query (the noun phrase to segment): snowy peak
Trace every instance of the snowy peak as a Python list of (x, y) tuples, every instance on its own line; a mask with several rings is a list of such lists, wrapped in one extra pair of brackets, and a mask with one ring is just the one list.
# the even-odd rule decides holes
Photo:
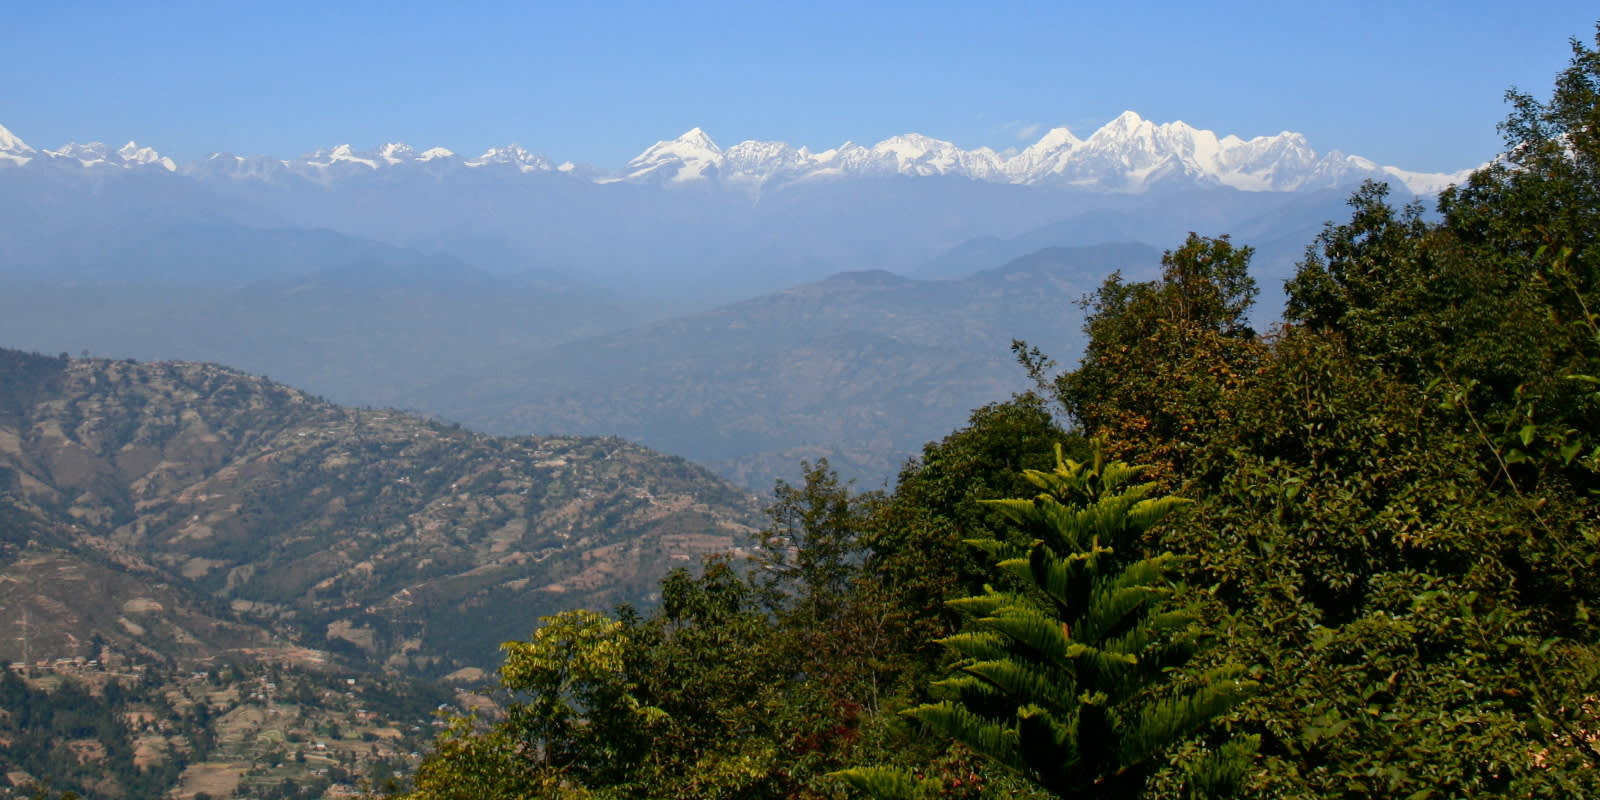
[(679, 183), (714, 177), (718, 172), (724, 155), (721, 149), (700, 127), (695, 127), (673, 140), (659, 141), (629, 162), (625, 170), (626, 179), (632, 181), (661, 181)]
[(960, 175), (965, 177), (989, 180), (1000, 173), (1002, 163), (998, 155), (988, 148), (966, 151), (949, 142), (918, 134), (906, 134), (886, 139), (873, 146), (872, 153), (892, 157), (895, 173), (906, 175)]
[(804, 148), (797, 149), (783, 142), (747, 140), (724, 150), (718, 168), (724, 180), (732, 182), (758, 186), (770, 180), (783, 176), (803, 173), (815, 168), (816, 158)]
[(358, 154), (354, 152), (350, 144), (342, 144), (329, 149), (318, 150), (308, 155), (304, 160), (309, 166), (328, 168), (340, 164), (348, 164), (359, 165), (368, 169), (377, 169), (379, 165), (375, 154)]
[(375, 151), (372, 155), (378, 161), (389, 166), (396, 166), (405, 164), (422, 163), (456, 157), (454, 152), (442, 147), (431, 148), (420, 153), (408, 144), (400, 143), (386, 143)]
[(699, 127), (694, 127), (680, 136), (672, 143), (682, 146), (720, 154), (721, 150), (706, 132)]
[[(343, 177), (375, 173), (382, 170), (407, 168), (438, 163), (449, 163), (456, 157), (452, 151), (439, 147), (420, 152), (408, 144), (397, 142), (388, 142), (372, 150), (356, 151), (349, 143), (312, 152), (298, 160), (275, 162), (282, 169), (317, 182), (328, 183)], [(246, 174), (275, 173), (279, 171), (267, 158), (238, 159), (238, 165), (242, 171), (231, 176), (237, 179)]]
[[(516, 143), (503, 147), (491, 148), (475, 159), (465, 162), (466, 166), (471, 168), (500, 167), (509, 168), (521, 173), (548, 172), (554, 169), (550, 160), (543, 156), (529, 151)], [(428, 153), (444, 150), (436, 148)], [(436, 154), (434, 158), (445, 157)]]
[(1008, 159), (1003, 165), (1003, 170), (1010, 183), (1033, 183), (1041, 176), (1059, 173), (1072, 153), (1084, 143), (1066, 127), (1057, 127), (1049, 131), (1037, 142)]
[(1405, 185), (1417, 194), (1435, 194), (1451, 186), (1464, 183), (1471, 174), (1480, 168), (1488, 166), (1487, 163), (1476, 168), (1468, 168), (1452, 173), (1422, 173), (1405, 170), (1391, 166), (1380, 167), (1389, 178)]
[(170, 172), (176, 172), (177, 166), (173, 160), (162, 156), (151, 147), (140, 147), (131, 140), (117, 151), (118, 155), (126, 165), (157, 165)]
[(19, 166), (32, 160), (37, 151), (4, 127), (0, 125), (0, 165), (10, 164)]
[(1153, 123), (1146, 121), (1138, 114), (1131, 110), (1126, 110), (1098, 130), (1090, 138), (1091, 142), (1097, 138), (1105, 139), (1116, 138), (1126, 139), (1144, 135), (1148, 136), (1154, 127)]
[(378, 149), (377, 153), (378, 159), (387, 164), (392, 165), (403, 163), (416, 157), (415, 151), (411, 146), (401, 143), (387, 143)]
[(102, 142), (92, 142), (84, 144), (70, 143), (56, 150), (44, 150), (43, 154), (51, 159), (61, 161), (75, 161), (83, 168), (132, 168), (152, 166), (171, 172), (178, 170), (176, 164), (169, 158), (164, 157), (149, 147), (141, 147), (131, 141), (115, 151)]

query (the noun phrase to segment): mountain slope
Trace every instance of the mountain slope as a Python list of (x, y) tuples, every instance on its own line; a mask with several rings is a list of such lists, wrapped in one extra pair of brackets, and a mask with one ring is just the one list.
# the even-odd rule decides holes
[[(695, 565), (703, 553), (729, 549), (744, 540), (754, 516), (753, 500), (694, 466), (619, 440), (575, 437), (496, 439), (395, 412), (345, 409), (260, 378), (205, 364), (64, 360), (4, 351), (0, 374), (0, 490), (17, 522), (0, 572), (0, 625), (12, 630), (27, 616), (42, 646), (86, 649), (91, 634), (172, 658), (277, 639), (340, 652), (358, 661), (429, 675), (494, 663), (497, 643), (557, 609), (643, 598), (670, 565)], [(80, 575), (73, 591), (103, 612), (92, 618), (41, 591), (18, 593), (17, 587), (69, 585), (35, 580), (42, 570)], [(19, 657), (19, 643), (0, 639), (0, 657)]]
[(791, 476), (802, 458), (828, 457), (844, 474), (874, 485), (896, 473), (902, 461), (924, 443), (960, 424), (971, 409), (1024, 389), (1025, 378), (1008, 351), (1012, 338), (1025, 338), (1064, 358), (1072, 356), (1081, 335), (1081, 313), (1074, 303), (1114, 268), (1137, 276), (1153, 269), (1160, 254), (1144, 245), (1107, 245), (1098, 247), (1049, 249), (957, 281), (918, 281), (879, 271), (844, 273), (816, 283), (625, 332), (568, 343), (490, 370), (470, 372), (409, 397), (405, 402), (491, 431), (608, 431), (696, 460), (751, 487), (767, 487), (775, 476)]

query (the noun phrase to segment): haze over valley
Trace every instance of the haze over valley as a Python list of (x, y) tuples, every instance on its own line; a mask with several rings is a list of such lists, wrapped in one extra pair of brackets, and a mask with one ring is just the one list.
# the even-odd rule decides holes
[(723, 149), (699, 128), (649, 147), (621, 168), (580, 167), (509, 145), (474, 157), (392, 143), (366, 152), (343, 145), (289, 160), (219, 154), (181, 165), (148, 147), (91, 144), (39, 149), (9, 131), (0, 135), (1, 337), (18, 348), (123, 357), (212, 361), (271, 376), (345, 404), (402, 407), (496, 432), (617, 434), (705, 463), (755, 491), (796, 473), (800, 459), (827, 458), (866, 486), (890, 482), (903, 460), (978, 406), (1026, 388), (1008, 350), (1012, 337), (1048, 344), (1061, 360), (1077, 356), (1080, 299), (1111, 272), (1152, 276), (1161, 252), (1190, 231), (1233, 232), (1259, 249), (1254, 268), (1268, 290), (1261, 323), (1270, 323), (1279, 285), (1307, 242), (1363, 179), (1390, 180), (1400, 198), (1445, 187), (1462, 174), (1423, 174), (1332, 151), (1321, 154), (1293, 132), (1243, 139), (1125, 113), (1084, 138), (1058, 127), (1016, 153), (966, 149), (916, 133), (816, 152), (778, 142), (746, 141)]

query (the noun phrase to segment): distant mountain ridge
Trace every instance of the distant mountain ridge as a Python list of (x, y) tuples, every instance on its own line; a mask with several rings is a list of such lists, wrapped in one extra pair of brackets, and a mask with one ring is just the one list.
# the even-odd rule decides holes
[(918, 448), (964, 422), (971, 410), (1028, 388), (1026, 376), (1010, 355), (1011, 340), (1024, 338), (1063, 360), (1075, 358), (1081, 346), (1083, 313), (1076, 303), (1115, 270), (1136, 281), (1156, 275), (1161, 251), (1135, 242), (1076, 248), (1047, 248), (956, 280), (918, 280), (879, 270), (854, 271), (710, 310), (619, 332), (578, 340), (474, 369), (401, 397), (399, 402), (494, 432), (553, 431), (614, 434), (692, 459), (754, 489), (766, 489), (776, 477), (793, 478), (800, 460), (826, 457), (841, 473), (870, 487), (890, 479)]
[(1287, 132), (1248, 139), (1195, 128), (1181, 121), (1158, 124), (1128, 110), (1084, 139), (1063, 126), (1051, 130), (1022, 151), (1006, 156), (986, 147), (966, 150), (944, 140), (914, 133), (895, 136), (869, 146), (848, 142), (820, 152), (778, 141), (744, 141), (724, 149), (698, 126), (671, 140), (657, 141), (620, 169), (598, 169), (556, 162), (516, 145), (491, 149), (476, 158), (466, 158), (442, 146), (419, 150), (403, 143), (388, 143), (370, 151), (356, 151), (347, 143), (289, 160), (221, 153), (181, 166), (150, 148), (130, 143), (115, 150), (102, 143), (70, 144), (54, 150), (38, 150), (0, 126), (0, 166), (55, 165), (87, 168), (157, 169), (205, 180), (272, 182), (297, 179), (326, 183), (383, 170), (416, 170), (442, 177), (457, 171), (516, 174), (556, 174), (601, 183), (719, 184), (754, 192), (803, 181), (890, 176), (951, 176), (1004, 184), (1057, 186), (1137, 193), (1168, 185), (1218, 186), (1247, 191), (1296, 191), (1350, 185), (1369, 178), (1398, 182), (1415, 194), (1433, 193), (1464, 178), (1468, 170), (1455, 173), (1420, 173), (1337, 152), (1317, 153), (1301, 133)]

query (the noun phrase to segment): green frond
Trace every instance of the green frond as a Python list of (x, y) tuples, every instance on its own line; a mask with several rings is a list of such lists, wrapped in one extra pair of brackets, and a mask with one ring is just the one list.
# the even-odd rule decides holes
[(977, 548), (990, 556), (992, 560), (998, 562), (1013, 558), (1024, 558), (1027, 548), (1008, 542), (991, 538), (963, 540), (965, 544)]
[(1053, 661), (1060, 661), (1066, 657), (1066, 652), (1073, 642), (1062, 621), (1030, 605), (1018, 605), (998, 609), (995, 614), (978, 620), (981, 629), (998, 633), (1027, 648), (1031, 657)]
[(1033, 704), (1060, 712), (1069, 711), (1075, 706), (1076, 686), (1071, 674), (1058, 669), (1049, 669), (1039, 665), (1010, 660), (997, 660), (964, 665), (961, 669), (1009, 696), (1030, 699)]
[(1107, 639), (1102, 644), (1108, 651), (1140, 655), (1141, 662), (1153, 668), (1182, 663), (1193, 651), (1192, 637), (1175, 635), (1190, 627), (1194, 621), (1193, 615), (1182, 610), (1148, 615), (1137, 625), (1133, 626), (1119, 635)]
[(1224, 677), (1177, 696), (1159, 699), (1143, 706), (1135, 719), (1126, 721), (1127, 726), (1120, 741), (1121, 756), (1126, 763), (1137, 763), (1154, 755), (1201, 725), (1247, 698), (1256, 686), (1253, 682), (1232, 677)]
[(968, 631), (941, 638), (938, 642), (965, 657), (970, 659), (983, 660), (1007, 657), (1011, 652), (1008, 646), (1006, 637), (996, 632), (986, 631)]
[(1008, 561), (999, 565), (1049, 597), (1064, 612), (1070, 610), (1076, 603), (1078, 596), (1086, 593), (1083, 586), (1090, 580), (1099, 558), (1110, 554), (1110, 549), (1096, 548), (1062, 555), (1043, 545), (1037, 545), (1029, 553), (1026, 563)]
[(1134, 678), (1139, 662), (1137, 654), (1118, 652), (1076, 643), (1068, 654), (1072, 659), (1079, 686), (1109, 689), (1121, 687)]
[(1104, 493), (1114, 493), (1126, 483), (1134, 479), (1142, 471), (1141, 467), (1120, 462), (1110, 462), (1101, 469), (1099, 476), (1100, 489)]
[(980, 618), (991, 615), (1001, 608), (1016, 605), (1026, 605), (1029, 601), (1018, 593), (996, 591), (988, 587), (984, 594), (963, 598), (958, 598), (946, 601), (945, 605), (969, 617)]
[(875, 800), (919, 800), (934, 796), (942, 787), (937, 779), (920, 778), (908, 769), (889, 767), (860, 767), (828, 773), (829, 777), (837, 778)]
[(1009, 768), (1020, 771), (1023, 767), (1018, 751), (1018, 734), (1014, 728), (982, 718), (964, 707), (950, 702), (917, 707), (904, 713), (917, 719), (930, 728), (963, 743), (974, 751), (990, 758)]
[(1029, 562), (1024, 553), (1024, 557), (1012, 558), (1000, 561), (996, 565), (997, 569), (1012, 576), (1026, 586), (1034, 586), (1034, 577), (1031, 571)]
[(1052, 782), (1056, 775), (1077, 771), (1081, 757), (1077, 714), (1062, 718), (1039, 709), (1025, 707), (1019, 710), (1016, 728), (1018, 743), (1017, 748), (1019, 760), (1024, 767), (1023, 774), (1038, 782)]
[(931, 685), (943, 692), (943, 696), (959, 698), (964, 700), (1001, 696), (1001, 691), (988, 682), (969, 674), (958, 672), (951, 676), (934, 682)]
[(993, 507), (1009, 520), (1020, 525), (1024, 525), (1036, 518), (1035, 502), (1030, 499), (992, 499), (979, 501), (984, 505)]
[(1244, 778), (1251, 768), (1260, 747), (1260, 735), (1235, 736), (1202, 758), (1181, 764), (1186, 800), (1206, 800), (1235, 797), (1239, 795)]
[(1121, 587), (1147, 583), (1158, 583), (1180, 566), (1184, 559), (1176, 554), (1165, 552), (1158, 555), (1147, 557), (1126, 565), (1118, 575), (1108, 580), (1109, 585)]
[(1179, 508), (1194, 503), (1189, 498), (1169, 497), (1142, 499), (1127, 510), (1128, 525), (1141, 532), (1152, 528), (1168, 515)]
[[(1138, 627), (1151, 606), (1168, 596), (1169, 590), (1162, 587), (1145, 585), (1133, 585), (1124, 587), (1107, 587), (1092, 596), (1088, 610), (1079, 620), (1074, 634), (1076, 638), (1090, 642), (1100, 642), (1116, 632)], [(1110, 648), (1115, 648), (1115, 639), (1101, 645)], [(1136, 649), (1123, 652), (1138, 652)]]

